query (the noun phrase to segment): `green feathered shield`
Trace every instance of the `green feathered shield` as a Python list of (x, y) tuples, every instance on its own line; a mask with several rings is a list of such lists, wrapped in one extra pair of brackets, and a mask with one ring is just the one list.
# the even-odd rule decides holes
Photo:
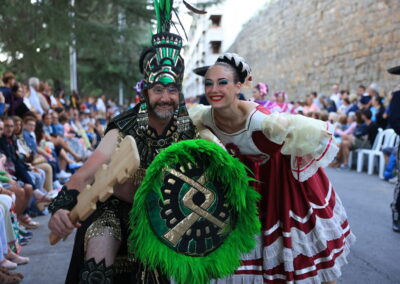
[(240, 256), (254, 248), (256, 242), (255, 237), (260, 231), (260, 224), (257, 214), (257, 202), (260, 195), (248, 184), (251, 180), (248, 176), (245, 166), (237, 159), (231, 156), (223, 149), (214, 143), (199, 139), (179, 142), (167, 148), (157, 155), (147, 170), (145, 178), (135, 194), (133, 207), (130, 213), (130, 227), (132, 231), (129, 237), (129, 249), (148, 269), (158, 269), (178, 283), (208, 283), (211, 279), (224, 277), (233, 273), (240, 264)]

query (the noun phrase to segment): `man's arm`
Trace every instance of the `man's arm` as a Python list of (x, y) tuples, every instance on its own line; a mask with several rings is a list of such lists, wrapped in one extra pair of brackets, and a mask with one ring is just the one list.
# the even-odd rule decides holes
[(87, 184), (93, 183), (95, 173), (102, 165), (110, 162), (112, 153), (117, 146), (119, 133), (117, 129), (112, 129), (114, 130), (109, 131), (101, 141), (99, 145), (94, 152), (85, 163), (71, 178), (66, 184), (67, 187), (73, 189), (71, 188), (81, 191), (85, 188)]
[[(113, 151), (116, 147), (118, 142), (118, 130), (114, 129), (109, 131), (101, 141), (101, 142), (89, 159), (71, 178), (66, 184), (67, 188), (81, 191), (85, 188), (87, 184), (91, 184), (93, 182), (96, 171), (104, 164), (109, 162)], [(55, 211), (48, 224), (49, 229), (55, 234), (62, 238), (66, 237), (75, 227), (79, 227), (79, 224), (73, 225), (68, 216), (70, 211), (65, 209), (60, 209)]]

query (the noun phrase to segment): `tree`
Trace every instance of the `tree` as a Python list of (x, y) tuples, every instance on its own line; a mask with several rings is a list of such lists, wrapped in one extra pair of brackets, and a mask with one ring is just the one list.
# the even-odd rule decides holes
[[(75, 1), (74, 7), (70, 7), (70, 0), (0, 0), (1, 9), (0, 20), (0, 52), (7, 55), (8, 59), (1, 68), (0, 71), (13, 71), (19, 80), (35, 76), (43, 80), (49, 81), (57, 86), (61, 81), (64, 85), (69, 86), (69, 47), (72, 41), (72, 34), (76, 39), (78, 74), (78, 88), (80, 93), (84, 95), (99, 95), (103, 93), (110, 97), (116, 97), (119, 83), (121, 81), (128, 96), (133, 93), (132, 86), (143, 77), (139, 72), (138, 63), (141, 51), (150, 44), (151, 34), (155, 16), (152, 7), (152, 0), (95, 0)], [(200, 3), (215, 3), (222, 0), (207, 0)], [(74, 17), (70, 16), (74, 11)]]
[[(78, 69), (79, 78), (78, 82), (80, 92), (87, 95), (92, 94), (97, 95), (104, 93), (111, 96), (115, 96), (119, 80), (123, 82), (126, 90), (130, 89), (141, 76), (137, 67), (138, 58), (143, 47), (150, 43), (152, 13), (146, 0), (111, 0), (107, 1), (93, 0), (77, 1), (74, 8), (75, 16), (70, 18), (71, 7), (68, 0), (46, 0), (38, 1), (18, 0), (1, 0), (2, 13), (0, 17), (0, 46), (3, 53), (7, 54), (8, 58), (4, 69), (14, 71), (21, 80), (35, 75), (43, 80), (60, 81), (66, 84), (69, 80), (69, 48), (72, 33), (76, 36)], [(118, 22), (118, 15), (124, 15), (124, 28)], [(72, 30), (72, 21), (76, 28)]]

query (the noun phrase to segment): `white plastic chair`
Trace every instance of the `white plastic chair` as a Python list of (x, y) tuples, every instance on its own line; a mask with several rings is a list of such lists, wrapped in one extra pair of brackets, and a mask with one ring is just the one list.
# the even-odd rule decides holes
[[(363, 150), (365, 149), (357, 149), (349, 152), (348, 165), (349, 168), (351, 169), (353, 165), (353, 156), (356, 155), (355, 157), (359, 157), (357, 155), (359, 151)], [(358, 168), (359, 170), (358, 163), (359, 165), (358, 161), (359, 161), (357, 158), (357, 163), (356, 168), (358, 172), (361, 172), (362, 168), (362, 164), (359, 171)], [(382, 128), (378, 128), (378, 134), (384, 130)], [(376, 140), (375, 138), (374, 145), (375, 145)], [(363, 163), (362, 161), (361, 163)]]
[(375, 150), (380, 150), (383, 142), (383, 130), (380, 128), (379, 128), (373, 144), (371, 149), (358, 149), (356, 150), (357, 156), (357, 166), (356, 168), (357, 172), (362, 172), (364, 165), (364, 156), (365, 154), (368, 158), (368, 151)]
[(383, 180), (383, 175), (385, 163), (383, 152), (381, 150), (387, 147), (394, 147), (394, 144), (396, 135), (393, 129), (386, 129), (386, 130), (379, 132), (376, 137), (372, 149), (362, 149), (358, 152), (357, 167), (357, 172), (361, 172), (363, 167), (364, 155), (368, 156), (368, 175), (372, 175), (374, 169), (374, 165), (375, 157), (378, 157), (379, 165), (379, 177)]

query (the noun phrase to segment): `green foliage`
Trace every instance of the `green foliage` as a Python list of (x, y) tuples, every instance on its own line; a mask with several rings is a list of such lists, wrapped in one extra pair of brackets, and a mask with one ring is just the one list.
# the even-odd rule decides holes
[[(0, 64), (0, 72), (11, 71), (16, 72), (18, 80), (24, 80), (33, 75), (43, 80), (50, 80), (53, 84), (57, 81), (63, 82), (69, 92), (69, 47), (72, 42), (72, 31), (76, 40), (77, 53), (78, 87), (80, 93), (84, 95), (97, 95), (104, 93), (111, 97), (117, 97), (119, 81), (123, 83), (126, 98), (133, 94), (132, 87), (142, 76), (139, 71), (138, 62), (142, 49), (150, 44), (150, 39), (155, 18), (155, 13), (152, 0), (87, 0), (83, 1), (75, 0), (74, 8), (70, 6), (70, 0), (0, 0), (0, 52), (8, 56), (8, 60)], [(162, 6), (166, 14), (170, 14), (169, 7), (171, 0), (157, 0)], [(215, 2), (215, 0), (207, 0), (204, 2)], [(70, 16), (74, 11), (74, 17)]]
[[(154, 16), (152, 11), (148, 9), (147, 0), (111, 0), (105, 1), (95, 0), (75, 1), (74, 10), (70, 5), (70, 0), (40, 0), (36, 1), (26, 0), (0, 0), (1, 9), (0, 22), (0, 42), (1, 52), (7, 54), (9, 60), (3, 64), (1, 69), (16, 72), (19, 80), (25, 79), (31, 76), (36, 76), (44, 80), (61, 81), (69, 86), (69, 47), (72, 41), (72, 31), (76, 39), (79, 91), (85, 95), (105, 93), (110, 96), (116, 96), (119, 82), (122, 81), (126, 91), (131, 92), (131, 88), (141, 77), (137, 65), (140, 54), (145, 45), (149, 45), (151, 30), (151, 20)], [(72, 19), (71, 12), (76, 13)]]

